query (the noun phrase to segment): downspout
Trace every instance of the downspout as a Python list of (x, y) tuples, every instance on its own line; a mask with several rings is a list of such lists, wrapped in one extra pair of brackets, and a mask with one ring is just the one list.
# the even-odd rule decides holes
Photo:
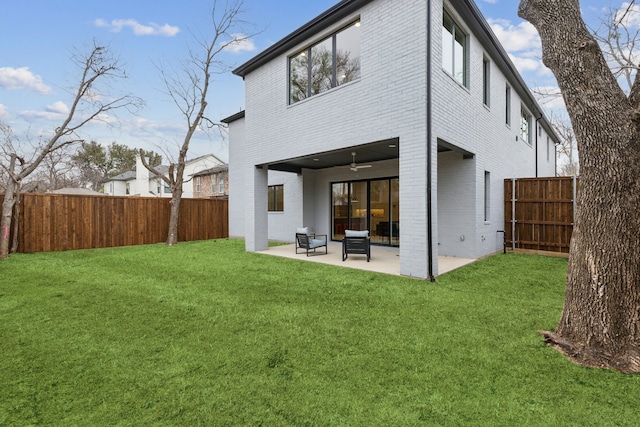
[(427, 99), (426, 112), (427, 140), (428, 144), (427, 155), (427, 224), (428, 264), (428, 278), (431, 282), (435, 282), (433, 259), (433, 237), (432, 214), (432, 121), (432, 49), (431, 45), (432, 41), (432, 4), (431, 0), (427, 0), (427, 64), (426, 68), (427, 76)]
[(535, 177), (538, 178), (539, 176), (539, 163), (538, 156), (539, 158), (538, 146), (539, 124), (540, 119), (541, 120), (542, 116), (542, 114), (540, 117), (536, 118), (535, 127), (534, 132), (535, 130)]

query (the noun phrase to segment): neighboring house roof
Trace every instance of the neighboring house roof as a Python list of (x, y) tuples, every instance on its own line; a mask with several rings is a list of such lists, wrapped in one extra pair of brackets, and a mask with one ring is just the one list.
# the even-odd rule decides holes
[(222, 123), (228, 124), (235, 121), (245, 117), (245, 110), (243, 110), (230, 116), (221, 120)]
[(126, 181), (137, 178), (136, 177), (136, 172), (134, 171), (128, 171), (123, 173), (107, 179), (105, 182), (114, 181)]
[(217, 173), (224, 172), (228, 171), (228, 166), (229, 165), (225, 164), (224, 165), (220, 165), (206, 170), (200, 171), (191, 175), (192, 176), (196, 177), (197, 176), (204, 176), (211, 175)]
[(216, 156), (213, 154), (207, 154), (195, 158), (186, 160), (185, 163), (188, 164), (192, 163), (197, 161), (208, 157), (212, 157), (218, 162), (221, 164), (224, 164), (224, 162)]
[[(559, 143), (560, 139), (548, 120), (543, 110), (535, 99), (518, 71), (473, 0), (450, 0), (451, 4), (461, 15), (487, 50), (491, 53), (500, 69), (511, 82), (523, 101), (532, 112), (536, 119), (542, 119), (541, 124), (556, 143)], [(234, 70), (233, 73), (244, 78), (248, 74), (272, 60), (286, 53), (296, 46), (306, 42), (313, 36), (352, 14), (374, 0), (343, 0), (334, 6), (285, 37)], [(244, 111), (222, 120), (226, 124), (244, 117)]]
[(74, 195), (97, 195), (104, 196), (105, 194), (88, 189), (84, 188), (64, 188), (60, 189), (49, 191), (49, 193), (57, 194)]

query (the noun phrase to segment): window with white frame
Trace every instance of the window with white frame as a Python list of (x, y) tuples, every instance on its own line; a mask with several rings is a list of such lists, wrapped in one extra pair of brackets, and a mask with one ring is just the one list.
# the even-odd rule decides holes
[(446, 71), (459, 83), (464, 86), (468, 86), (467, 69), (467, 36), (446, 11), (443, 11), (442, 49), (442, 68)]
[(224, 194), (225, 192), (225, 180), (223, 175), (222, 174), (218, 176), (218, 191), (220, 194)]
[(360, 78), (360, 20), (356, 20), (337, 32), (315, 44), (289, 57), (289, 103), (292, 104), (340, 85)]
[(530, 113), (526, 110), (523, 105), (521, 108), (521, 118), (520, 131), (521, 137), (527, 144), (532, 145), (532, 117)]
[(198, 176), (196, 178), (196, 193), (200, 193), (201, 189), (201, 178), (202, 177)]

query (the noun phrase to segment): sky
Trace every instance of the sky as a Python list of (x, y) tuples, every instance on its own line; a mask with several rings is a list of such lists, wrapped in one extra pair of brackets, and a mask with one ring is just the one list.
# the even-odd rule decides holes
[[(110, 127), (100, 123), (83, 128), (80, 137), (106, 145), (113, 142), (136, 148), (150, 149), (167, 156), (175, 153), (186, 132), (185, 120), (167, 94), (159, 70), (171, 73), (187, 58), (188, 50), (210, 35), (212, 0), (156, 0), (152, 2), (136, 0), (19, 0), (0, 0), (0, 120), (12, 127), (16, 136), (24, 141), (36, 141), (41, 135), (45, 136), (62, 123), (73, 97), (69, 92), (77, 87), (79, 71), (71, 58), (79, 52), (85, 52), (96, 43), (109, 46), (128, 75), (125, 81), (110, 81), (109, 95), (130, 93), (144, 100), (146, 106), (134, 115), (119, 113)], [(256, 34), (247, 41), (223, 52), (218, 59), (231, 69), (245, 62), (334, 5), (339, 0), (244, 0), (242, 19), (247, 23), (237, 34)], [(553, 75), (542, 65), (539, 39), (533, 27), (517, 16), (518, 0), (475, 0), (478, 6), (530, 87), (556, 87)], [(244, 86), (241, 78), (227, 72), (214, 75), (214, 81), (209, 93), (207, 116), (216, 121), (241, 111), (244, 107)], [(212, 152), (224, 161), (228, 160), (228, 140), (215, 132), (199, 132), (192, 141), (188, 157), (192, 158)], [(582, 0), (581, 5), (586, 23), (597, 27), (604, 8), (620, 6), (613, 0)], [(556, 102), (548, 103), (548, 108), (562, 107)]]

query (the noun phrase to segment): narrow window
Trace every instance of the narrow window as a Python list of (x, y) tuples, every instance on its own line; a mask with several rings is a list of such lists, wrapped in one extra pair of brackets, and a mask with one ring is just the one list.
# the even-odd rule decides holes
[(490, 172), (486, 171), (484, 173), (484, 221), (486, 222), (490, 221)]
[(201, 189), (201, 177), (199, 176), (197, 177), (196, 178), (196, 193), (200, 193)]
[(511, 90), (510, 86), (506, 85), (505, 100), (506, 104), (505, 111), (505, 122), (507, 126), (511, 126)]
[(547, 136), (547, 162), (551, 161), (550, 160), (550, 138), (551, 137)]
[(224, 194), (225, 192), (225, 182), (224, 177), (223, 175), (219, 175), (218, 184), (218, 191), (220, 194)]
[(130, 193), (130, 183), (127, 182), (126, 185), (126, 194), (129, 195)]
[(283, 205), (284, 185), (274, 185), (272, 186), (268, 186), (268, 212), (279, 212), (283, 211)]
[(466, 34), (459, 28), (455, 22), (447, 12), (443, 10), (442, 53), (442, 63), (443, 69), (453, 76), (454, 79), (464, 86), (467, 86), (467, 69)]
[(531, 125), (531, 116), (526, 109), (522, 105), (521, 110), (521, 125), (520, 129), (521, 133), (521, 137), (526, 143), (530, 145), (532, 144)]
[(483, 62), (483, 102), (488, 108), (490, 105), (490, 61), (484, 57)]

